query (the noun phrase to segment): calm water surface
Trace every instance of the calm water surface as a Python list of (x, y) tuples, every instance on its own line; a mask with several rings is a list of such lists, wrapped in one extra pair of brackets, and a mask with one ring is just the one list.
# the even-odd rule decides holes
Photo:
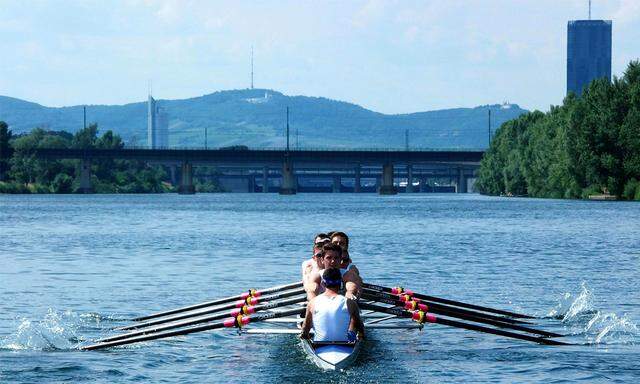
[[(272, 194), (200, 194), (193, 196), (161, 195), (108, 196), (0, 196), (0, 382), (97, 382), (108, 383), (153, 382), (445, 382), (601, 381), (637, 382), (640, 377), (640, 204), (628, 203), (492, 198), (473, 195), (397, 195), (305, 194), (284, 197)], [(306, 360), (295, 338), (289, 335), (240, 335), (229, 329), (98, 352), (82, 352), (77, 349), (134, 316), (238, 293), (248, 288), (260, 288), (299, 280), (299, 263), (308, 256), (314, 232), (341, 229), (351, 234), (352, 257), (367, 281), (384, 285), (400, 284), (430, 294), (524, 312), (544, 318), (536, 321), (543, 328), (569, 334), (568, 340), (579, 344), (571, 347), (549, 347), (430, 324), (421, 332), (374, 330), (355, 366), (342, 373), (323, 373)]]

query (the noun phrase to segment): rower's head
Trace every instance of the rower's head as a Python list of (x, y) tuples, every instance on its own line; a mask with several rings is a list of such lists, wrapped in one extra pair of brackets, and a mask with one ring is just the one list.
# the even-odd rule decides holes
[(335, 268), (339, 268), (342, 260), (342, 249), (339, 245), (332, 243), (328, 243), (323, 246), (322, 251), (322, 262), (324, 269)]
[(348, 250), (349, 246), (349, 239), (347, 235), (343, 232), (334, 232), (331, 236), (331, 242), (336, 244), (342, 247), (344, 251), (345, 250)]
[(349, 239), (347, 235), (343, 232), (334, 232), (331, 237), (332, 243), (339, 245), (343, 250), (343, 258), (341, 262), (341, 268), (347, 268), (351, 261), (348, 249), (349, 245)]
[(328, 235), (324, 233), (320, 233), (315, 236), (314, 240), (313, 249), (313, 257), (317, 258), (321, 257), (322, 248), (324, 244), (325, 244), (331, 241)]
[(327, 268), (323, 273), (321, 283), (328, 289), (338, 291), (342, 286), (342, 276), (339, 269), (335, 268)]

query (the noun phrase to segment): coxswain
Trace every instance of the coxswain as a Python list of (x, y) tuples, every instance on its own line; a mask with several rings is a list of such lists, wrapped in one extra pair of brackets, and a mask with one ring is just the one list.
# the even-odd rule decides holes
[(337, 342), (354, 341), (358, 339), (364, 339), (364, 326), (360, 317), (358, 305), (355, 300), (349, 300), (339, 292), (343, 282), (339, 268), (327, 268), (322, 272), (321, 283), (325, 289), (323, 293), (317, 296), (308, 302), (305, 316), (300, 337), (308, 339), (312, 328), (314, 332), (313, 342)]

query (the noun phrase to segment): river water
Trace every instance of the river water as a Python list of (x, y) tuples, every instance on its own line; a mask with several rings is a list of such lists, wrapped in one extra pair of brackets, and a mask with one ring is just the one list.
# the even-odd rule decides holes
[[(113, 383), (148, 382), (474, 382), (579, 381), (612, 380), (629, 383), (640, 378), (640, 203), (594, 202), (483, 197), (478, 195), (418, 194), (390, 196), (342, 194), (300, 194), (292, 197), (273, 194), (199, 194), (192, 196), (165, 195), (0, 196), (0, 382), (90, 382)], [(552, 347), (437, 325), (427, 325), (423, 331), (373, 330), (356, 364), (343, 373), (323, 373), (305, 358), (294, 335), (241, 335), (227, 329), (102, 351), (83, 352), (77, 347), (111, 333), (110, 328), (125, 324), (133, 316), (235, 294), (250, 288), (262, 288), (299, 280), (300, 262), (309, 255), (314, 232), (340, 229), (351, 235), (351, 254), (366, 281), (383, 285), (400, 285), (439, 296), (538, 315), (537, 326), (566, 334), (573, 347)]]

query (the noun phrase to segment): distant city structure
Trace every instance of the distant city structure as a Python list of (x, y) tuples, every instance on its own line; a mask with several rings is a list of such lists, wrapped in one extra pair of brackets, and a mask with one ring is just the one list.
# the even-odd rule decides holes
[(158, 106), (156, 100), (149, 94), (148, 105), (148, 119), (147, 142), (148, 147), (153, 149), (156, 148), (161, 148), (168, 147), (168, 132), (169, 114), (162, 108)]
[(572, 91), (577, 95), (581, 95), (583, 90), (591, 81), (601, 78), (611, 79), (612, 37), (612, 22), (608, 20), (575, 20), (568, 22), (567, 37), (567, 94)]

